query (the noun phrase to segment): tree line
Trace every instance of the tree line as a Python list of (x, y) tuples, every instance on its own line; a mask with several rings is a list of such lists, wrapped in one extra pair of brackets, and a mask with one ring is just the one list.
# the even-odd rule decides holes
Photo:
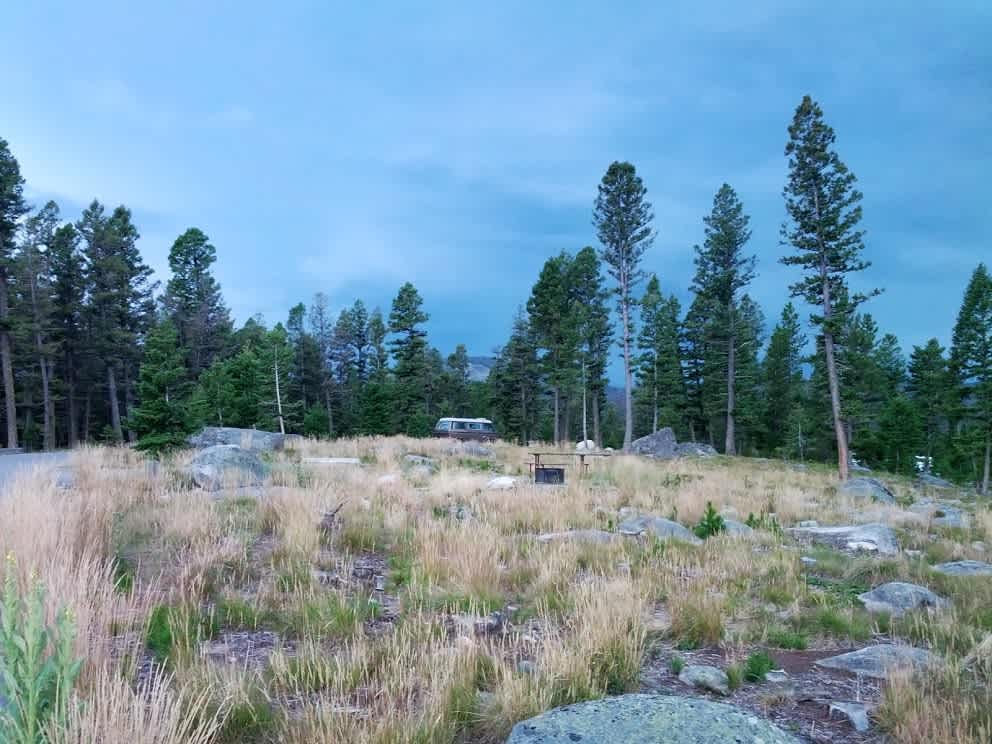
[[(922, 467), (988, 489), (992, 435), (992, 278), (980, 263), (967, 287), (948, 351), (934, 338), (905, 358), (896, 337), (881, 332), (862, 304), (878, 292), (851, 292), (847, 277), (864, 269), (861, 195), (818, 105), (806, 96), (788, 128), (782, 263), (799, 270), (777, 322), (766, 336), (763, 312), (747, 291), (758, 269), (745, 207), (730, 184), (718, 188), (696, 249), (691, 303), (685, 312), (657, 275), (646, 276), (641, 264), (658, 231), (646, 188), (632, 163), (614, 162), (602, 176), (591, 218), (598, 244), (547, 259), (485, 381), (471, 380), (468, 350), (461, 344), (446, 358), (428, 342), (423, 298), (410, 282), (400, 287), (387, 313), (358, 300), (335, 315), (324, 293), (291, 308), (285, 321), (269, 327), (258, 316), (235, 328), (212, 270), (218, 254), (205, 232), (192, 227), (177, 238), (169, 252), (170, 278), (160, 286), (137, 248), (139, 234), (129, 209), (92, 202), (75, 221), (65, 219), (53, 201), (34, 211), (25, 202), (19, 166), (5, 141), (0, 140), (0, 358), (5, 446), (51, 449), (92, 441), (133, 442), (151, 451), (178, 445), (190, 431), (205, 425), (255, 427), (322, 436), (405, 433), (426, 436), (439, 415), (490, 416), (507, 439), (571, 442), (579, 439), (626, 448), (635, 437), (670, 425), (681, 438), (710, 443), (725, 453), (836, 461), (842, 479), (855, 459), (909, 474)], [(607, 371), (613, 348), (623, 357), (623, 394), (610, 388)], [(794, 298), (809, 306), (812, 353)]]

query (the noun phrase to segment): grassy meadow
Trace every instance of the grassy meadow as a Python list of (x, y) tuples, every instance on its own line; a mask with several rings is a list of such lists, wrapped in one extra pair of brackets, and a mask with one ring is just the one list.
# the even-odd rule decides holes
[[(921, 495), (908, 480), (888, 477), (897, 505), (866, 504), (838, 495), (831, 470), (763, 460), (716, 458), (658, 462), (619, 455), (595, 460), (588, 475), (560, 487), (533, 487), (527, 480), (528, 449), (498, 443), (492, 457), (473, 457), (441, 440), (362, 438), (329, 442), (308, 441), (268, 457), (271, 473), (265, 487), (202, 492), (184, 475), (190, 452), (150, 469), (137, 452), (122, 448), (86, 448), (72, 453), (75, 488), (60, 491), (47, 470), (23, 474), (0, 496), (0, 552), (8, 557), (2, 569), (24, 596), (40, 581), (49, 620), (66, 607), (75, 626), (74, 656), (83, 660), (67, 718), (49, 732), (53, 742), (348, 742), (363, 743), (504, 742), (513, 724), (554, 706), (610, 694), (670, 687), (672, 671), (696, 654), (725, 669), (742, 701), (807, 741), (817, 741), (817, 723), (791, 713), (797, 703), (762, 683), (761, 654), (795, 662), (884, 640), (928, 647), (941, 659), (926, 671), (900, 673), (887, 685), (862, 691), (875, 706), (872, 736), (899, 742), (988, 742), (992, 735), (992, 577), (952, 578), (929, 570), (932, 563), (965, 558), (988, 560), (992, 542), (992, 510), (962, 496), (972, 520), (968, 528), (937, 528), (904, 508)], [(583, 528), (615, 533), (623, 506), (696, 526), (709, 504), (726, 515), (758, 526), (752, 536), (711, 536), (700, 545), (621, 536), (600, 542), (564, 539), (538, 540), (536, 536)], [(823, 525), (879, 521), (896, 528), (903, 550), (898, 556), (846, 555), (827, 548), (800, 546), (782, 529), (811, 518)], [(893, 618), (866, 614), (855, 595), (892, 579), (924, 584), (952, 602), (948, 610)], [(360, 457), (361, 465), (305, 465), (305, 457)], [(434, 474), (404, 463), (407, 452), (432, 457), (439, 466)], [(487, 481), (501, 473), (519, 477), (513, 490), (488, 490)], [(704, 694), (683, 685), (678, 694)]]

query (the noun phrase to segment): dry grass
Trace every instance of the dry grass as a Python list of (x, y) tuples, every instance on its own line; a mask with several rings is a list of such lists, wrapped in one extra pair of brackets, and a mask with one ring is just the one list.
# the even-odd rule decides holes
[[(816, 582), (808, 583), (794, 546), (771, 530), (741, 540), (719, 535), (699, 546), (624, 538), (605, 544), (536, 541), (537, 534), (575, 529), (615, 530), (623, 506), (694, 525), (709, 503), (729, 516), (773, 515), (783, 527), (807, 518), (829, 523), (881, 521), (900, 529), (903, 541), (936, 556), (983, 558), (977, 539), (992, 547), (992, 511), (977, 509), (971, 531), (928, 536), (926, 523), (898, 506), (867, 506), (838, 495), (831, 473), (813, 467), (803, 472), (769, 461), (720, 459), (661, 463), (621, 456), (594, 461), (590, 476), (550, 490), (524, 484), (505, 492), (485, 489), (493, 474), (526, 475), (527, 450), (499, 443), (491, 461), (465, 455), (446, 441), (370, 437), (329, 443), (307, 440), (273, 459), (273, 479), (260, 493), (229, 489), (212, 496), (194, 489), (183, 475), (188, 453), (153, 471), (130, 449), (86, 448), (73, 453), (76, 488), (58, 492), (49, 472), (30, 472), (9, 485), (0, 503), (0, 552), (14, 554), (23, 586), (34, 573), (47, 585), (50, 617), (63, 605), (73, 609), (80, 629), (76, 651), (86, 660), (77, 695), (86, 703), (54, 741), (149, 742), (207, 741), (501, 742), (515, 722), (559, 704), (637, 689), (654, 640), (687, 647), (720, 647), (726, 659), (745, 658), (747, 644), (773, 644), (783, 638), (848, 642), (874, 627), (852, 598), (865, 587), (896, 578), (928, 584), (954, 600), (954, 609), (937, 617), (909, 616), (889, 632), (940, 652), (946, 662), (918, 678), (899, 677), (888, 687), (879, 720), (896, 742), (975, 742), (987, 740), (992, 582), (942, 581), (916, 559), (848, 558), (820, 550)], [(159, 605), (190, 621), (175, 627), (169, 673), (136, 678), (147, 624)], [(411, 478), (402, 457), (409, 452), (430, 456), (440, 464), (435, 476)], [(260, 652), (238, 646), (233, 636), (265, 632), (291, 642)], [(479, 634), (472, 627), (494, 609), (504, 613), (505, 632)], [(361, 457), (363, 466), (305, 465), (303, 457)], [(208, 640), (230, 649), (227, 663), (199, 653)], [(320, 529), (322, 515), (340, 505), (333, 529)], [(910, 487), (900, 482), (896, 492), (905, 504)]]

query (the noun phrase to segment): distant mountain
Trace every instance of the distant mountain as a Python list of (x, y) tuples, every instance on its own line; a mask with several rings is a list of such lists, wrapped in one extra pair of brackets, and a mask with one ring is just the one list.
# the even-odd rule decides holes
[(482, 382), (487, 379), (496, 361), (496, 357), (472, 356), (469, 359), (469, 377), (472, 382)]

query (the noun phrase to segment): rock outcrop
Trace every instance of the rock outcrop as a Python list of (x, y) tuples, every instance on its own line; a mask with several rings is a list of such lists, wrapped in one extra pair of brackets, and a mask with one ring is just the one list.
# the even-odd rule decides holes
[(822, 667), (878, 679), (887, 679), (891, 673), (897, 669), (909, 667), (920, 668), (932, 663), (933, 657), (928, 651), (909, 646), (889, 644), (878, 644), (836, 656), (817, 660), (815, 665)]
[(187, 441), (193, 447), (197, 449), (204, 449), (217, 445), (237, 445), (243, 449), (257, 452), (282, 450), (285, 442), (285, 435), (274, 432), (228, 427), (206, 427), (198, 433), (190, 436)]
[(925, 587), (905, 582), (889, 582), (857, 596), (869, 612), (876, 613), (887, 613), (893, 616), (899, 616), (909, 611), (923, 608), (940, 609), (947, 605), (947, 601)]
[(631, 453), (663, 460), (667, 460), (682, 457), (707, 457), (717, 455), (716, 449), (707, 444), (691, 442), (679, 444), (672, 429), (667, 427), (633, 441), (630, 448)]
[(933, 570), (946, 575), (955, 576), (992, 576), (992, 564), (987, 563), (975, 560), (960, 560), (934, 565)]
[(695, 544), (703, 542), (687, 528), (676, 522), (660, 517), (649, 515), (642, 515), (632, 511), (621, 510), (620, 515), (621, 522), (618, 529), (621, 534), (628, 536), (652, 536), (661, 540), (676, 539)]
[(267, 473), (266, 467), (253, 452), (232, 444), (220, 444), (203, 449), (194, 458), (189, 467), (189, 474), (197, 485), (207, 491), (215, 492), (224, 487), (240, 487), (261, 485)]
[(630, 694), (579, 703), (551, 710), (515, 725), (506, 744), (619, 744), (627, 742), (642, 744), (726, 744), (730, 742), (760, 742), (764, 744), (796, 744), (797, 740), (770, 722), (749, 711), (731, 705), (696, 698), (664, 695)]
[(882, 524), (874, 523), (873, 524), (821, 527), (796, 527), (785, 530), (790, 534), (813, 543), (821, 544), (848, 552), (873, 552), (885, 555), (893, 555), (899, 553), (899, 547), (895, 532), (892, 528)]
[(850, 478), (840, 486), (839, 490), (841, 494), (856, 498), (867, 499), (878, 502), (890, 504), (895, 503), (894, 495), (882, 482), (874, 478), (864, 477)]

